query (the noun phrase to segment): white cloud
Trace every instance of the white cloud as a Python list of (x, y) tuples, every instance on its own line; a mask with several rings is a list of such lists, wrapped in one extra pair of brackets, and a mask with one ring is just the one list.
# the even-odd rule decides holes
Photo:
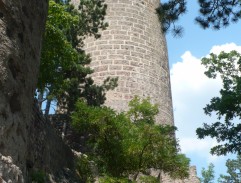
[(182, 61), (177, 63), (172, 66), (171, 73), (172, 96), (173, 96), (174, 111), (175, 123), (179, 130), (178, 135), (180, 137), (189, 135), (194, 136), (196, 128), (202, 126), (200, 125), (205, 121), (201, 121), (207, 116), (204, 116), (202, 108), (210, 101), (211, 97), (219, 95), (217, 94), (221, 86), (221, 80), (219, 79), (214, 80), (207, 78), (204, 74), (205, 68), (201, 65), (201, 61), (190, 53), (189, 50), (182, 55)]
[[(211, 162), (220, 160), (222, 158), (215, 156), (210, 156), (210, 148), (217, 144), (214, 139), (206, 139), (198, 140), (195, 132), (196, 128), (201, 127), (204, 122), (213, 122), (216, 120), (216, 116), (211, 117), (204, 115), (203, 109), (209, 102), (212, 97), (219, 95), (219, 91), (222, 85), (220, 78), (214, 79), (216, 80), (207, 78), (204, 74), (205, 68), (201, 64), (201, 59), (194, 56), (190, 51), (186, 51), (181, 57), (181, 61), (178, 62), (172, 65), (171, 70), (171, 80), (174, 111), (175, 124), (178, 129), (177, 136), (180, 140), (181, 148), (183, 153), (192, 154), (205, 158), (206, 162)], [(223, 51), (230, 52), (228, 51), (236, 50), (241, 53), (241, 46), (238, 46), (233, 43), (215, 46), (210, 49), (210, 53), (213, 52), (217, 54)]]
[(186, 153), (190, 154), (194, 154), (205, 159), (206, 159), (207, 163), (216, 163), (216, 162), (221, 160), (220, 157), (221, 156), (212, 155), (209, 153), (211, 148), (217, 144), (216, 140), (212, 139), (200, 139), (202, 140), (195, 138), (182, 138), (180, 142), (181, 149), (182, 153), (186, 154)]
[(213, 46), (211, 50), (210, 49), (210, 53), (214, 53), (217, 54), (221, 52), (222, 51), (229, 52), (233, 50), (235, 50), (239, 52), (240, 54), (241, 52), (241, 46), (239, 46), (234, 43), (226, 43), (228, 44), (220, 45)]
[(196, 91), (200, 90), (205, 82), (204, 81), (202, 77), (199, 76), (202, 75), (204, 70), (204, 67), (201, 67), (200, 64), (200, 60), (196, 58), (188, 51), (182, 55), (182, 62), (177, 62), (177, 63), (173, 65), (171, 72), (172, 80), (172, 85), (175, 92), (182, 92), (192, 90)]
[(199, 152), (200, 154), (204, 151), (209, 151), (210, 148), (214, 142), (213, 140), (200, 140), (196, 138), (182, 138), (180, 144), (182, 148), (181, 148), (183, 153), (187, 153), (188, 152), (192, 153), (195, 152)]

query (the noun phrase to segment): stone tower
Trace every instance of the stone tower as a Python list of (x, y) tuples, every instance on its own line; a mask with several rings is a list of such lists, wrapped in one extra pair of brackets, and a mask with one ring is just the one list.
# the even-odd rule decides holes
[(108, 6), (106, 20), (110, 26), (106, 30), (101, 33), (101, 38), (97, 40), (90, 38), (86, 40), (86, 52), (90, 54), (92, 58), (92, 62), (91, 66), (95, 71), (93, 78), (96, 83), (102, 83), (107, 76), (119, 78), (118, 87), (113, 91), (107, 93), (107, 98), (106, 105), (111, 107), (119, 111), (127, 109), (129, 101), (136, 95), (137, 95), (143, 98), (150, 97), (152, 102), (159, 105), (160, 114), (157, 118), (157, 123), (166, 124), (173, 124), (173, 112), (171, 94), (169, 72), (168, 60), (165, 36), (161, 30), (160, 22), (156, 13), (156, 9), (160, 5), (160, 0), (107, 0), (105, 1)]
[[(104, 0), (108, 6), (107, 10), (107, 14), (105, 18), (109, 25), (107, 29), (101, 32), (101, 39), (87, 38), (85, 41), (85, 51), (91, 55), (92, 61), (91, 66), (95, 71), (92, 76), (96, 83), (102, 84), (106, 77), (119, 77), (118, 86), (114, 91), (108, 91), (106, 105), (111, 107), (119, 111), (127, 110), (129, 101), (136, 95), (142, 98), (150, 97), (151, 101), (159, 105), (159, 114), (157, 118), (157, 123), (164, 124), (174, 125), (170, 81), (167, 48), (165, 36), (162, 31), (160, 22), (156, 10), (160, 4), (160, 0)], [(166, 174), (162, 175), (163, 182), (168, 183), (200, 183), (196, 173), (196, 167), (190, 167), (190, 177), (184, 180), (174, 180)], [(78, 4), (78, 0), (72, 0), (73, 4)]]

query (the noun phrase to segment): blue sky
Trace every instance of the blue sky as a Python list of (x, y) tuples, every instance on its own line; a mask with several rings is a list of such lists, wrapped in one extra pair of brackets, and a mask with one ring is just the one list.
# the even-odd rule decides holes
[[(214, 80), (208, 79), (203, 73), (205, 69), (200, 65), (200, 58), (206, 56), (211, 52), (215, 52), (217, 53), (223, 50), (229, 51), (233, 49), (237, 49), (241, 51), (241, 38), (239, 37), (241, 30), (241, 23), (233, 24), (226, 28), (218, 31), (210, 30), (203, 30), (200, 26), (195, 23), (194, 19), (198, 14), (198, 5), (197, 1), (188, 1), (188, 12), (182, 16), (178, 24), (182, 25), (184, 29), (184, 35), (180, 38), (173, 38), (170, 33), (166, 35), (167, 41), (171, 76), (175, 123), (178, 128), (177, 136), (180, 140), (182, 150), (191, 160), (191, 164), (197, 166), (197, 170), (199, 175), (202, 167), (207, 167), (210, 162), (215, 164), (216, 179), (220, 173), (226, 173), (225, 164), (227, 157), (222, 157), (210, 156), (209, 151), (211, 146), (215, 145), (216, 142), (212, 139), (198, 140), (195, 134), (196, 128), (201, 127), (203, 122), (213, 122), (216, 120), (215, 116), (211, 117), (205, 116), (203, 112), (203, 108), (209, 102), (211, 98), (218, 95), (218, 92), (221, 86), (221, 79)], [(230, 155), (229, 158), (233, 156)]]

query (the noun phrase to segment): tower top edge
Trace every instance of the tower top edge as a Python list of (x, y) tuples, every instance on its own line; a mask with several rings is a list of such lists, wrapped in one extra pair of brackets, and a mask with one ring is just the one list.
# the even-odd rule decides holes
[[(162, 0), (138, 0), (136, 1), (144, 2), (148, 4), (151, 4), (155, 6), (156, 7), (158, 7), (160, 5), (161, 1)], [(104, 1), (106, 4), (111, 3), (118, 3), (116, 4), (121, 3), (121, 1), (115, 0), (106, 0)], [(75, 5), (76, 6), (79, 4), (80, 0), (71, 0), (71, 3)], [(125, 1), (130, 1), (130, 3), (134, 0), (127, 0)]]
[(156, 8), (158, 8), (161, 2), (160, 0), (107, 0), (103, 1), (108, 5), (109, 4), (117, 4), (115, 5), (119, 4), (122, 5), (122, 6), (126, 4), (127, 5), (136, 5), (138, 4), (144, 7), (145, 6)]

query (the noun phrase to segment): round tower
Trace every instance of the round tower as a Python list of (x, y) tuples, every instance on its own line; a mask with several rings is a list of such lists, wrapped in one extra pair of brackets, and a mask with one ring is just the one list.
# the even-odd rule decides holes
[(95, 70), (93, 77), (96, 83), (102, 83), (105, 78), (109, 77), (118, 77), (119, 79), (117, 88), (113, 91), (109, 91), (107, 94), (107, 98), (106, 105), (111, 107), (119, 111), (128, 109), (128, 103), (136, 94), (142, 98), (150, 97), (152, 102), (158, 104), (160, 113), (157, 118), (157, 123), (173, 125), (173, 113), (168, 62), (167, 49), (165, 37), (161, 29), (160, 22), (156, 13), (156, 9), (160, 5), (160, 0), (106, 0), (107, 10), (106, 20), (110, 26), (107, 29), (101, 32), (101, 38), (97, 40), (93, 38), (88, 38), (85, 43), (85, 51), (91, 55), (92, 59), (91, 67)]

